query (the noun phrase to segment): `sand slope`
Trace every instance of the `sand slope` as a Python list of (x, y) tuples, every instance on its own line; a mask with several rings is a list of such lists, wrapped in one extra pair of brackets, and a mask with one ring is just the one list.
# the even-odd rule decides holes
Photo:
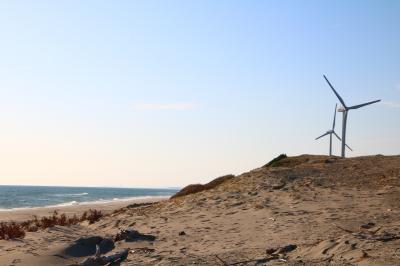
[[(231, 179), (213, 189), (138, 208), (126, 208), (91, 225), (83, 224), (67, 227), (56, 227), (29, 234), (22, 240), (0, 241), (0, 265), (66, 265), (83, 261), (86, 257), (68, 256), (63, 252), (81, 236), (96, 236), (114, 238), (121, 229), (133, 229), (156, 237), (156, 241), (118, 241), (110, 254), (128, 247), (132, 250), (121, 265), (186, 265), (190, 264), (205, 265), (400, 265), (400, 217), (400, 156), (375, 156), (344, 159), (305, 155), (288, 159), (279, 167), (262, 167)], [(277, 249), (291, 244), (296, 246), (295, 250), (287, 251)]]

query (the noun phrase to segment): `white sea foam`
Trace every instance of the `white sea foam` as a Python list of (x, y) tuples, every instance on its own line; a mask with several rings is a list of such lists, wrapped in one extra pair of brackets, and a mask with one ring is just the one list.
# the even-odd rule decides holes
[(73, 201), (52, 205), (34, 207), (30, 206), (25, 207), (13, 208), (8, 209), (0, 208), (0, 212), (9, 211), (30, 210), (34, 209), (47, 208), (51, 208), (64, 207), (82, 205), (89, 205), (104, 204), (116, 202), (138, 201), (142, 201), (154, 199), (157, 200), (166, 199), (170, 197), (168, 196), (138, 196), (134, 197), (119, 198), (107, 199), (101, 199), (92, 201), (82, 202)]
[(84, 193), (80, 193), (64, 194), (55, 194), (54, 196), (58, 197), (62, 197), (75, 196), (82, 196), (90, 194), (86, 192), (82, 192)]

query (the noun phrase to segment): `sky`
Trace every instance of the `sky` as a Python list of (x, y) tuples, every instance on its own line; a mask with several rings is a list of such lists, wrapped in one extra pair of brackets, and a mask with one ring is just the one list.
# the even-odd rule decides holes
[[(349, 156), (380, 154), (392, 155), (400, 152), (400, 1), (164, 1), (42, 1), (0, 1), (0, 184), (136, 187), (173, 187), (205, 182), (225, 174), (239, 174), (260, 166), (283, 152), (289, 155), (312, 154), (328, 154), (328, 138), (315, 141), (316, 137), (330, 129), (335, 105), (338, 101), (322, 77), (326, 75), (349, 106), (381, 98), (381, 103), (351, 111), (348, 118), (347, 142), (354, 150)], [(334, 140), (334, 153), (339, 154), (340, 143)], [(341, 117), (339, 113), (336, 132), (341, 132)]]

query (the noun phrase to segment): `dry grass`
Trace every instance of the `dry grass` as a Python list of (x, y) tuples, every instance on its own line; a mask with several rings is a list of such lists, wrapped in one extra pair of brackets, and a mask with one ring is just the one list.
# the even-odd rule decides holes
[(11, 223), (0, 223), (0, 239), (4, 239), (6, 240), (19, 238), (23, 238), (25, 235), (25, 231), (23, 227), (19, 224), (13, 222)]
[(22, 238), (25, 236), (25, 232), (34, 232), (40, 229), (44, 229), (56, 226), (56, 225), (63, 226), (69, 226), (77, 224), (81, 222), (88, 221), (90, 225), (101, 219), (104, 215), (101, 211), (95, 210), (90, 209), (89, 211), (85, 212), (79, 217), (76, 215), (69, 217), (64, 214), (64, 213), (59, 215), (56, 210), (51, 216), (44, 216), (39, 219), (36, 215), (34, 218), (20, 223), (12, 222), (6, 223), (4, 222), (0, 223), (0, 239), (5, 239), (5, 240), (17, 238)]
[(181, 190), (172, 196), (171, 199), (174, 198), (181, 197), (187, 195), (196, 193), (214, 188), (219, 185), (235, 177), (234, 175), (226, 175), (217, 178), (208, 183), (203, 185), (201, 184), (195, 184), (189, 185), (185, 187)]
[(310, 156), (304, 156), (306, 155), (291, 157), (287, 157), (286, 154), (282, 154), (275, 158), (265, 165), (263, 166), (266, 167), (294, 167), (296, 166), (307, 162), (310, 161)]
[(274, 167), (276, 163), (277, 165), (278, 163), (278, 162), (288, 157), (287, 156), (286, 154), (280, 154), (280, 155), (269, 162), (265, 165), (262, 167)]
[[(92, 224), (96, 222), (102, 217), (104, 216), (102, 212), (97, 210), (93, 210), (91, 208), (86, 216), (86, 220), (88, 220), (90, 225), (91, 224)], [(86, 213), (85, 211), (84, 216)]]

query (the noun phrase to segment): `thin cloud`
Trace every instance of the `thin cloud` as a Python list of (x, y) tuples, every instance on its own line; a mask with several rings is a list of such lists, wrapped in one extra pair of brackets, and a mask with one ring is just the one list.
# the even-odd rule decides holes
[(384, 101), (386, 102), (382, 102), (381, 105), (382, 105), (389, 108), (400, 108), (400, 102), (398, 101)]
[(184, 103), (164, 104), (144, 103), (142, 103), (134, 105), (136, 106), (134, 107), (139, 110), (188, 110), (193, 109), (198, 105), (191, 103)]

